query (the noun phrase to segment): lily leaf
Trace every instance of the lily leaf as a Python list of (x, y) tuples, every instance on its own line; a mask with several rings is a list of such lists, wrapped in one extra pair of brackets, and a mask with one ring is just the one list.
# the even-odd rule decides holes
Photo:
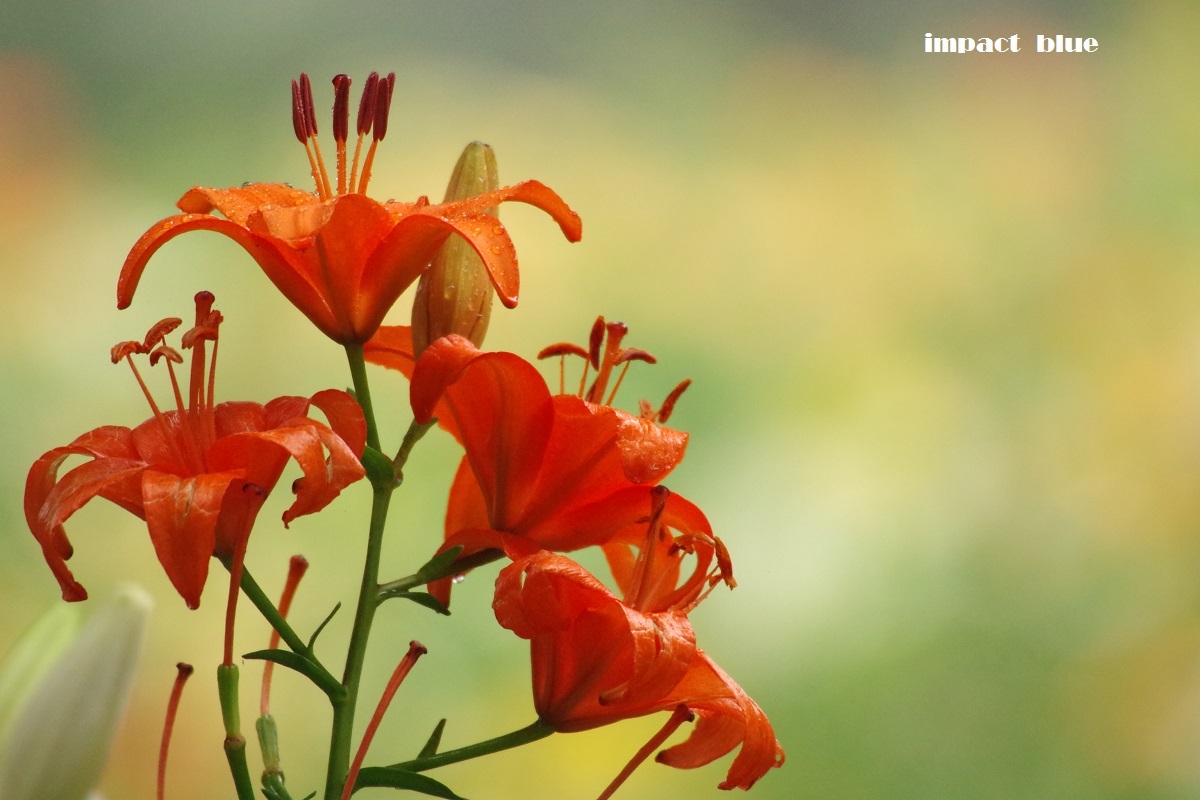
[(244, 654), (243, 658), (270, 661), (298, 672), (306, 677), (325, 693), (332, 700), (340, 700), (344, 695), (345, 691), (343, 686), (319, 666), (309, 659), (287, 650), (275, 649), (267, 649)]
[(316, 629), (310, 638), (307, 644), (307, 649), (310, 653), (314, 653), (315, 641), (319, 635), (340, 609), (342, 604), (340, 600)]
[(380, 593), (379, 597), (380, 601), (395, 598), (403, 598), (411, 600), (442, 615), (450, 615), (450, 610), (442, 603), (427, 592), (386, 591)]
[(458, 545), (436, 555), (425, 564), (417, 570), (416, 574), (428, 582), (443, 577), (445, 572), (463, 551), (463, 546)]
[(368, 767), (361, 770), (355, 785), (356, 789), (368, 787), (388, 787), (413, 791), (447, 800), (465, 800), (443, 784), (425, 775), (391, 767)]
[(427, 758), (436, 754), (446, 725), (447, 719), (443, 717), (438, 723), (418, 755), (418, 759)]

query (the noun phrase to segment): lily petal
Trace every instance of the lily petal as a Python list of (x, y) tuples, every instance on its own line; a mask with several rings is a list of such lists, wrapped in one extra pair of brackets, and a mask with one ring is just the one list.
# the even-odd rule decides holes
[(207, 576), (209, 563), (215, 548), (217, 522), (225, 494), (231, 483), (243, 475), (238, 471), (213, 472), (186, 478), (146, 469), (142, 477), (144, 505), (150, 537), (159, 559), (171, 582), (190, 608), (197, 609)]
[(282, 241), (254, 233), (233, 221), (206, 214), (184, 214), (165, 219), (153, 226), (135, 243), (122, 268), (118, 281), (117, 293), (118, 309), (129, 307), (147, 262), (162, 245), (179, 235), (194, 230), (210, 230), (226, 236), (241, 246), (259, 265), (275, 286), (321, 330), (332, 337), (334, 333), (340, 333), (345, 324), (330, 306), (314, 273), (315, 269), (304, 252), (288, 248)]

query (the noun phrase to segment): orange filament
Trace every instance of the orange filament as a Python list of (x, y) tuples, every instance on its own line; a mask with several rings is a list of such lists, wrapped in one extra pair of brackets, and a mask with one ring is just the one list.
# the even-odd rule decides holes
[(379, 702), (365, 731), (348, 773), (341, 796), (341, 800), (349, 800), (369, 746), (375, 735), (383, 717), (401, 683), (420, 657), (429, 651), (417, 641), (412, 641), (406, 654), (396, 668), (386, 686)]
[(356, 128), (357, 138), (351, 171), (349, 187), (350, 192), (357, 192), (357, 179), (360, 156), (365, 135), (370, 132), (374, 120), (378, 91), (379, 77), (377, 72), (371, 72), (368, 76), (362, 94), (358, 111)]
[(597, 800), (608, 800), (644, 761), (648, 758), (651, 753), (659, 747), (684, 723), (694, 719), (694, 714), (686, 706), (681, 704), (674, 711), (664, 726), (639, 750), (618, 775), (600, 795)]
[(165, 787), (166, 765), (170, 741), (176, 716), (184, 685), (194, 671), (192, 666), (180, 661), (177, 665), (177, 674), (168, 703), (160, 747), (157, 776), (157, 800), (164, 800), (165, 794)]
[[(277, 609), (281, 617), (286, 620), (293, 599), (297, 588), (308, 567), (308, 561), (301, 555), (293, 555), (289, 562), (289, 568), (287, 576)], [(274, 662), (266, 661), (264, 664), (262, 686), (260, 698), (260, 716), (267, 716), (269, 712), (269, 698)], [(280, 636), (278, 630), (272, 629), (267, 649), (275, 649), (279, 646)]]
[[(142, 342), (121, 342), (112, 348), (113, 363), (123, 360), (127, 362), (168, 446), (181, 466), (195, 474), (205, 472), (205, 456), (216, 440), (216, 426), (212, 398), (215, 389), (217, 328), (221, 323), (221, 313), (211, 308), (214, 298), (207, 290), (196, 295), (196, 326), (182, 335), (182, 345), (193, 350), (186, 404), (174, 365), (185, 360), (178, 351), (166, 343), (166, 337), (183, 323), (177, 316), (163, 319), (150, 328)], [(133, 360), (133, 355), (147, 355), (152, 368), (160, 361), (166, 361), (175, 402), (174, 414), (178, 419), (174, 426), (156, 402)], [(212, 341), (212, 365), (205, 364), (204, 341)], [(209, 373), (205, 391), (205, 367)]]

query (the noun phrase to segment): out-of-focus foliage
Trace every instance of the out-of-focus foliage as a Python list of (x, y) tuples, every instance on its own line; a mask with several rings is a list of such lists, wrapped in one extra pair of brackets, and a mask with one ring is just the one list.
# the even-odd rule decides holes
[[(258, 400), (349, 383), (340, 354), (279, 298), (243, 252), (216, 237), (184, 237), (163, 250), (129, 311), (115, 311), (115, 275), (132, 241), (191, 185), (310, 179), (288, 119), (288, 79), (306, 69), (320, 86), (336, 72), (398, 71), (397, 97), (372, 184), (382, 197), (438, 196), (463, 144), (479, 138), (497, 149), (502, 180), (544, 179), (584, 216), (584, 242), (568, 248), (528, 209), (503, 210), (523, 257), (521, 307), (494, 313), (487, 345), (531, 354), (548, 342), (582, 339), (596, 313), (630, 324), (629, 343), (654, 352), (658, 366), (636, 365), (620, 394), (628, 408), (694, 378), (671, 423), (694, 431), (688, 457), (669, 485), (702, 505), (732, 550), (740, 588), (709, 600), (693, 618), (702, 644), (770, 714), (790, 761), (752, 790), (755, 799), (1184, 798), (1200, 793), (1200, 535), (1200, 162), (1196, 9), (1189, 3), (906, 3), (602, 3), (232, 2), (166, 4), (121, 0), (103, 4), (23, 4), (5, 10), (0, 40), (0, 268), (3, 272), (0, 404), (6, 424), (2, 646), (56, 593), (21, 517), (20, 495), (26, 467), (45, 450), (99, 424), (137, 424), (147, 413), (131, 377), (109, 363), (106, 349), (212, 289), (224, 313), (220, 398)], [(122, 512), (96, 505), (71, 520), (76, 572), (97, 588), (135, 577), (159, 598), (138, 694), (102, 789), (108, 797), (149, 796), (164, 703), (179, 659), (197, 664), (174, 737), (171, 800), (213, 797), (198, 776), (225, 776), (213, 681), (223, 602), (219, 574), (198, 612), (188, 613), (161, 578), (144, 530)], [(459, 586), (448, 622), (413, 607), (384, 607), (375, 635), (367, 703), (414, 637), (430, 648), (398, 697), (371, 754), (394, 762), (414, 755), (440, 716), (449, 716), (445, 747), (517, 729), (532, 720), (525, 645), (496, 626), (488, 608), (493, 566)], [(516, 752), (437, 772), (467, 798), (552, 798), (597, 793), (661, 721), (647, 720), (543, 741)], [(247, 563), (274, 594), (295, 551), (313, 562), (292, 613), (304, 632), (355, 591), (364, 497), (351, 492), (318, 518), (277, 525), (286, 497), (263, 511)], [(432, 551), (456, 450), (435, 437), (419, 445), (396, 503), (384, 574), (406, 572)], [(320, 778), (328, 719), (319, 694), (284, 673), (273, 701), (289, 785), (302, 794)], [(923, 33), (942, 35), (1068, 34), (1098, 37), (1101, 50), (1089, 56), (924, 56)], [(651, 764), (634, 775), (621, 797), (717, 796), (720, 766), (684, 773)], [(376, 389), (389, 436), (406, 424), (404, 383), (381, 372)], [(268, 632), (243, 608), (238, 648), (261, 649)], [(330, 658), (350, 616), (340, 613), (319, 645)]]

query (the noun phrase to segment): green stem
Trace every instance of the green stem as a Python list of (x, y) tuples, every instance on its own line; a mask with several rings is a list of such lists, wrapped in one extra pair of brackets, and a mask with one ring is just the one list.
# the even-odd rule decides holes
[(356, 343), (345, 344), (345, 349), (352, 377), (353, 385), (356, 398), (364, 414), (367, 427), (367, 445), (377, 451), (382, 452), (378, 430), (372, 404), (363, 348), (362, 344)]
[[(343, 697), (333, 702), (333, 716), (324, 800), (338, 800), (348, 773), (355, 712), (370, 631), (377, 606), (378, 575), (384, 529), (391, 496), (395, 486), (394, 480), (372, 480), (372, 508), (362, 577), (342, 682), (345, 692)], [(362, 346), (358, 343), (345, 346), (356, 397), (363, 410), (368, 430), (368, 446), (381, 453), (377, 427), (372, 405)]]
[(239, 800), (255, 800), (254, 789), (249, 773), (246, 755), (246, 741), (240, 730), (240, 715), (238, 705), (238, 684), (239, 672), (236, 665), (224, 664), (218, 667), (218, 685), (221, 711), (225, 730), (224, 748)]
[(527, 744), (546, 737), (555, 732), (553, 726), (539, 719), (530, 725), (516, 731), (497, 737), (460, 748), (413, 760), (392, 765), (389, 768), (415, 772), (419, 772), (487, 755)]
[(438, 419), (434, 418), (423, 424), (413, 421), (405, 435), (400, 448), (393, 460), (393, 470), (397, 481), (403, 481), (402, 471), (415, 444), (431, 429), (436, 425)]
[(498, 549), (487, 549), (455, 560), (442, 570), (431, 574), (421, 571), (399, 579), (379, 585), (381, 600), (388, 597), (451, 575), (455, 575), (500, 559), (504, 556), (503, 551)]
[(367, 550), (355, 619), (353, 625), (342, 684), (346, 691), (344, 697), (333, 703), (333, 721), (325, 796), (326, 800), (337, 800), (348, 772), (355, 710), (370, 630), (377, 605), (378, 575), (383, 530), (392, 491), (391, 485), (374, 487), (372, 511)]

